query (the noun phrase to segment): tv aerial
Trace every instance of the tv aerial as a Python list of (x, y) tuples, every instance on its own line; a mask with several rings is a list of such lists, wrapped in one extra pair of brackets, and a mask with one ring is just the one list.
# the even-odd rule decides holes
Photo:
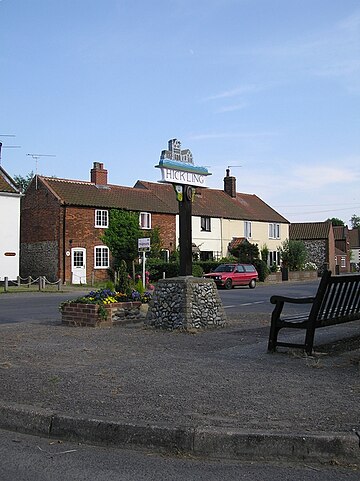
[(227, 168), (228, 176), (230, 173), (230, 168), (240, 168), (243, 166), (241, 165), (231, 165), (227, 166)]
[[(1, 165), (1, 153), (3, 148), (21, 148), (21, 146), (11, 145), (3, 145), (3, 144), (0, 140), (0, 167)], [(0, 134), (0, 138), (3, 137), (15, 137), (15, 135), (7, 134)]]
[(37, 186), (38, 168), (38, 160), (43, 157), (56, 157), (56, 155), (50, 154), (41, 154), (35, 153), (37, 154), (32, 153), (28, 153), (25, 155), (30, 156), (35, 160), (35, 178), (36, 188), (37, 190)]

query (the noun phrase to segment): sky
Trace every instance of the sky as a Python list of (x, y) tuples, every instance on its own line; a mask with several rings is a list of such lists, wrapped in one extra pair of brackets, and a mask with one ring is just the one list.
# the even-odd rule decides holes
[[(196, 165), (206, 166), (211, 174), (207, 179), (208, 187), (222, 189), (227, 167), (237, 180), (237, 191), (257, 195), (291, 222), (314, 222), (336, 217), (348, 224), (352, 214), (360, 215), (360, 6), (357, 0), (9, 0), (0, 0), (0, 140), (3, 144), (1, 165), (11, 175), (26, 175), (31, 171), (60, 178), (90, 180), (90, 170), (94, 162), (103, 162), (111, 184), (133, 186), (138, 179), (157, 182), (161, 173), (155, 167), (170, 138), (180, 139), (183, 149), (190, 149)], [(37, 159), (27, 154), (42, 154)]]

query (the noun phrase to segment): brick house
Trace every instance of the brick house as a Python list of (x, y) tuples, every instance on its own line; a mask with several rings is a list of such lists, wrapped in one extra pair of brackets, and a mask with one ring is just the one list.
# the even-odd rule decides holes
[(331, 222), (327, 221), (325, 222), (297, 223), (290, 224), (289, 233), (289, 240), (299, 240), (304, 242), (308, 255), (308, 261), (315, 263), (317, 266), (320, 274), (325, 268), (329, 269), (335, 273), (336, 271), (336, 251), (334, 229)]
[(110, 209), (115, 208), (138, 212), (141, 229), (148, 230), (156, 226), (160, 228), (162, 245), (171, 251), (175, 249), (176, 242), (175, 231), (175, 213), (151, 192), (144, 189), (125, 187), (108, 184), (107, 173), (102, 164), (95, 162), (90, 173), (90, 181), (80, 181), (37, 176), (31, 182), (22, 201), (21, 212), (21, 275), (25, 277), (30, 275), (36, 277), (44, 274), (50, 282), (60, 278), (65, 283), (86, 283), (92, 278), (98, 282), (109, 278), (108, 268), (112, 265), (109, 249), (101, 242), (101, 237), (108, 225)]
[[(21, 272), (23, 277), (45, 275), (51, 282), (60, 278), (67, 283), (87, 283), (90, 279), (103, 280), (108, 279), (111, 256), (101, 237), (108, 224), (109, 210), (113, 208), (123, 209), (139, 213), (139, 222), (142, 229), (147, 230), (159, 226), (162, 248), (170, 253), (175, 250), (179, 242), (178, 202), (171, 184), (137, 181), (134, 187), (125, 187), (109, 184), (103, 164), (95, 162), (90, 173), (90, 181), (80, 181), (37, 176), (31, 183), (22, 202), (21, 215)], [(228, 255), (228, 247), (234, 237), (244, 237), (260, 246), (266, 243), (275, 260), (278, 246), (288, 237), (289, 222), (255, 195), (236, 193), (236, 179), (227, 172), (223, 190), (198, 188), (193, 205), (192, 228), (193, 244), (201, 259), (215, 259)]]
[(19, 274), (20, 252), (20, 204), (21, 194), (14, 181), (0, 165), (0, 224), (2, 229), (0, 239), (0, 281), (7, 277), (11, 280), (16, 279)]
[(335, 256), (336, 272), (350, 272), (350, 241), (349, 230), (347, 226), (333, 226), (336, 250), (335, 251)]
[(351, 253), (350, 258), (352, 270), (359, 270), (360, 266), (360, 228), (354, 228), (350, 230), (349, 231), (350, 251)]
[[(214, 189), (197, 189), (192, 208), (192, 236), (193, 246), (197, 251), (201, 260), (216, 259), (227, 256), (229, 252), (229, 246), (236, 238), (245, 238), (250, 242), (257, 244), (260, 248), (266, 244), (269, 250), (268, 262), (280, 264), (278, 249), (284, 240), (288, 238), (289, 232), (289, 221), (282, 216), (257, 196), (253, 194), (240, 193), (236, 191), (236, 178), (230, 175), (228, 168), (224, 180), (224, 190)], [(172, 185), (166, 184), (138, 181), (134, 186), (152, 191), (159, 199), (171, 207), (172, 211), (177, 211), (177, 203)], [(178, 240), (178, 218), (177, 216), (176, 230), (176, 237)]]

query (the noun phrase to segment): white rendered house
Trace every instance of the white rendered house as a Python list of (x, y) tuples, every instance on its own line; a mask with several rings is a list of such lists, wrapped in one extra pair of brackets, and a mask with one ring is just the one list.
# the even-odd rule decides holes
[(4, 169), (0, 165), (0, 224), (1, 228), (0, 239), (0, 281), (7, 277), (11, 280), (15, 280), (19, 274), (20, 237), (20, 206), (21, 194), (12, 178), (8, 175)]

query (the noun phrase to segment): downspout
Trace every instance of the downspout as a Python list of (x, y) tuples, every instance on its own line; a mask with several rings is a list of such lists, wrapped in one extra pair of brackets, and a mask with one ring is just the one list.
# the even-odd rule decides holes
[(66, 235), (66, 204), (64, 204), (63, 207), (63, 251), (62, 255), (63, 273), (63, 283), (65, 286), (66, 282)]

